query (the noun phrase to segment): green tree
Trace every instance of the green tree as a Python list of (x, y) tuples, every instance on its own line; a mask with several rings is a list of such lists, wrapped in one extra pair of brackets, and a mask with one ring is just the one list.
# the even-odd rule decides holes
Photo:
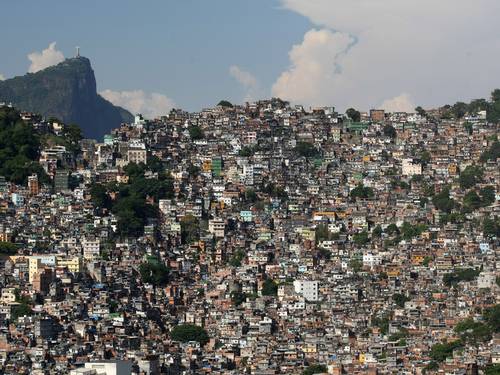
[(234, 306), (238, 306), (245, 302), (247, 297), (246, 293), (245, 293), (238, 291), (234, 291), (230, 293), (231, 300)]
[(316, 226), (315, 231), (315, 237), (316, 243), (331, 239), (330, 238), (330, 233), (328, 229), (328, 225), (326, 224), (320, 224)]
[(362, 270), (363, 264), (361, 260), (357, 259), (351, 259), (349, 263), (349, 266), (352, 268), (353, 272), (357, 273)]
[(463, 269), (455, 269), (453, 272), (445, 274), (443, 277), (443, 281), (445, 285), (449, 287), (457, 285), (460, 281), (465, 281), (469, 282), (475, 279), (479, 275), (480, 271), (472, 268), (467, 268)]
[(491, 364), (486, 367), (484, 371), (484, 375), (500, 375), (500, 364)]
[(384, 335), (388, 333), (389, 328), (390, 318), (390, 314), (386, 313), (379, 317), (372, 317), (372, 325), (379, 328), (381, 333)]
[(460, 322), (455, 326), (454, 331), (459, 334), (463, 342), (475, 344), (479, 342), (489, 341), (491, 338), (491, 330), (486, 324), (479, 322), (475, 322), (471, 319), (467, 319)]
[(481, 199), (478, 195), (474, 190), (471, 190), (465, 195), (463, 199), (463, 203), (464, 207), (467, 212), (471, 212), (481, 207), (482, 203)]
[(460, 174), (459, 180), (461, 188), (466, 189), (470, 188), (474, 186), (478, 183), (482, 181), (483, 177), (483, 169), (477, 166), (467, 166), (465, 170), (462, 172)]
[(245, 192), (245, 200), (251, 203), (254, 203), (258, 201), (258, 197), (256, 191), (252, 189), (247, 189)]
[(203, 346), (209, 341), (209, 337), (207, 332), (202, 327), (190, 324), (182, 324), (174, 327), (170, 333), (170, 337), (175, 341), (184, 342), (182, 343), (193, 341), (197, 341)]
[(139, 267), (139, 271), (142, 279), (144, 283), (148, 283), (157, 286), (161, 286), (165, 285), (168, 281), (169, 271), (168, 267), (162, 262), (158, 258), (149, 256), (145, 262), (141, 263)]
[(14, 255), (17, 253), (18, 247), (18, 246), (12, 243), (3, 241), (1, 242), (0, 243), (0, 254), (3, 255)]
[(421, 116), (424, 117), (428, 114), (426, 112), (421, 106), (417, 106), (415, 109), (416, 113)]
[(40, 139), (33, 127), (29, 126), (21, 120), (19, 112), (12, 108), (4, 106), (0, 108), (0, 175), (4, 176), (7, 180), (19, 184), (25, 184), (28, 176), (36, 172), (42, 182), (46, 182), (48, 179), (42, 167), (37, 163), (40, 146)]
[(390, 126), (389, 124), (384, 126), (383, 131), (384, 135), (388, 137), (393, 138), (393, 139), (397, 137), (397, 133), (395, 128), (391, 125)]
[(233, 104), (226, 100), (222, 100), (216, 105), (219, 106), (229, 108), (233, 108)]
[(378, 225), (373, 229), (372, 234), (372, 236), (378, 238), (380, 238), (383, 232), (381, 227), (382, 226)]
[(441, 192), (433, 197), (432, 201), (435, 207), (440, 210), (444, 212), (450, 213), (451, 211), (455, 206), (455, 201), (451, 198), (449, 196), (449, 188), (444, 188)]
[(495, 140), (488, 149), (481, 154), (480, 160), (481, 162), (485, 162), (490, 160), (492, 161), (496, 161), (500, 156), (500, 142), (497, 140)]
[(496, 197), (495, 199), (496, 193), (495, 188), (492, 186), (486, 186), (480, 190), (481, 201), (481, 205), (484, 206), (488, 206), (495, 202)]
[(196, 140), (202, 139), (205, 137), (204, 134), (203, 130), (198, 126), (197, 125), (193, 125), (188, 128), (189, 134), (191, 138), (191, 139)]
[(466, 103), (462, 102), (458, 102), (456, 103), (455, 103), (451, 109), (451, 110), (453, 114), (456, 119), (460, 119), (464, 117), (467, 113), (468, 109), (468, 105)]
[(183, 243), (188, 244), (199, 240), (199, 232), (200, 228), (198, 219), (192, 215), (185, 215), (181, 220), (181, 236)]
[(350, 195), (353, 198), (362, 198), (364, 199), (368, 198), (372, 198), (374, 195), (373, 189), (369, 187), (366, 187), (362, 184), (358, 184), (355, 188), (351, 190)]
[(263, 284), (262, 289), (262, 295), (269, 296), (276, 296), (277, 294), (278, 287), (277, 283), (274, 280), (270, 279), (266, 279)]
[(484, 99), (475, 99), (470, 102), (468, 106), (468, 111), (472, 114), (477, 114), (479, 111), (488, 110), (489, 106), (489, 103)]
[(486, 321), (489, 326), (494, 333), (496, 333), (500, 332), (500, 304), (496, 304), (496, 305), (486, 310), (484, 314), (483, 314)]
[(442, 343), (433, 345), (430, 352), (430, 356), (432, 360), (439, 363), (444, 361), (446, 358), (451, 356), (454, 350), (462, 347), (463, 345), (460, 340), (456, 340), (448, 343)]
[(316, 157), (320, 155), (320, 151), (312, 144), (307, 142), (298, 142), (295, 148), (294, 147), (294, 152), (303, 157), (312, 158)]
[(359, 246), (363, 246), (367, 244), (369, 241), (369, 237), (367, 232), (366, 231), (362, 231), (362, 232), (354, 234), (353, 237), (354, 243)]
[(31, 316), (33, 312), (32, 311), (31, 307), (26, 303), (22, 303), (20, 304), (12, 307), (11, 312), (11, 319), (15, 321), (17, 321), (20, 317), (27, 316)]
[(309, 366), (304, 370), (302, 374), (305, 375), (311, 375), (323, 373), (327, 373), (328, 370), (326, 366), (324, 365), (318, 364), (314, 364), (316, 365), (311, 365)]
[(245, 255), (244, 251), (242, 249), (238, 249), (232, 256), (229, 261), (229, 264), (233, 267), (240, 267), (241, 265), (242, 260), (244, 259)]
[(396, 224), (392, 223), (386, 228), (386, 233), (391, 236), (392, 235), (396, 234), (397, 236), (400, 232), (400, 231)]
[(404, 295), (400, 293), (394, 293), (392, 297), (394, 301), (399, 307), (403, 308), (406, 302), (410, 300), (410, 298), (409, 298)]
[(488, 237), (499, 237), (500, 235), (500, 223), (497, 217), (494, 218), (486, 217), (483, 221), (483, 234)]
[(360, 112), (353, 108), (348, 108), (346, 112), (347, 116), (353, 121), (355, 122), (359, 122), (361, 118), (361, 116)]

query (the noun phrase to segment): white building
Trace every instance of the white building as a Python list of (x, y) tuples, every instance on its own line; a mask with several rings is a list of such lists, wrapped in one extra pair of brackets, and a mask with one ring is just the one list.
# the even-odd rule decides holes
[(218, 238), (223, 238), (225, 234), (225, 221), (222, 219), (218, 218), (214, 218), (214, 219), (209, 220), (209, 227), (208, 229), (211, 234)]
[(127, 152), (127, 155), (128, 163), (135, 163), (137, 164), (142, 163), (146, 164), (147, 162), (147, 151), (146, 147), (144, 143), (139, 141), (131, 141), (129, 144), (129, 148)]
[(319, 292), (318, 294), (319, 282), (317, 281), (299, 280), (295, 280), (293, 284), (296, 293), (304, 297), (308, 301), (314, 302), (319, 300)]
[(85, 363), (84, 368), (79, 368), (71, 371), (69, 375), (131, 375), (132, 371), (132, 363), (128, 361), (102, 361), (100, 362), (89, 362)]
[(419, 175), (423, 174), (422, 173), (422, 166), (420, 163), (416, 162), (412, 159), (403, 159), (402, 162), (402, 174), (406, 176)]
[(494, 286), (496, 282), (496, 275), (492, 272), (481, 272), (478, 277), (477, 280), (477, 286), (479, 289), (483, 289), (490, 288)]

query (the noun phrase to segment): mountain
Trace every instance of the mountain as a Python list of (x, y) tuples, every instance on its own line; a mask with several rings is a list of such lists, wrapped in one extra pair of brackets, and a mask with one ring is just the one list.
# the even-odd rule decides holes
[(115, 106), (97, 94), (95, 76), (89, 59), (83, 57), (69, 58), (59, 64), (34, 73), (30, 73), (0, 82), (0, 102), (9, 102), (21, 110), (39, 113), (47, 118), (54, 117), (66, 123), (74, 123), (81, 127), (86, 137), (100, 139), (112, 129), (117, 127), (123, 122), (132, 122), (133, 116), (123, 108)]

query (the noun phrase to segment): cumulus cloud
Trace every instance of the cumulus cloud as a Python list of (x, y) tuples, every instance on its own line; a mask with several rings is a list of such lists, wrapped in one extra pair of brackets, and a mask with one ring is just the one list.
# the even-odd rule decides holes
[(381, 108), (388, 112), (414, 112), (414, 108), (416, 107), (413, 102), (409, 94), (404, 93), (400, 95), (390, 99), (385, 100), (380, 107)]
[(341, 74), (340, 64), (345, 53), (354, 40), (348, 34), (336, 33), (327, 29), (317, 30), (313, 29), (306, 33), (301, 44), (295, 45), (289, 53), (291, 65), (286, 71), (282, 73), (272, 88), (272, 95), (285, 99), (307, 104), (322, 105), (332, 104), (330, 95), (332, 87), (336, 86)]
[[(317, 104), (328, 102), (344, 109), (351, 106), (366, 110), (397, 93), (409, 93), (417, 105), (430, 106), (479, 97), (487, 97), (492, 89), (500, 85), (500, 66), (496, 62), (500, 57), (500, 24), (495, 20), (500, 11), (500, 2), (496, 0), (329, 0), (280, 0), (284, 7), (306, 17), (317, 27), (330, 32), (326, 44), (332, 47), (334, 36), (338, 40), (352, 40), (353, 44), (345, 48), (342, 56), (332, 59), (333, 51), (325, 58), (326, 52), (309, 55), (309, 65), (316, 65), (315, 69), (324, 73), (330, 87), (317, 79), (310, 82), (311, 70), (295, 68), (294, 53), (295, 45), (290, 52), (290, 68), (280, 75), (272, 92), (288, 94), (288, 100), (297, 101), (301, 100), (306, 104)], [(297, 89), (286, 92), (284, 84), (288, 76), (288, 87), (304, 85), (307, 93), (302, 93)], [(311, 33), (317, 36), (318, 30), (312, 30), (305, 34), (301, 50), (305, 50), (304, 44), (314, 44), (306, 37)], [(318, 92), (327, 98), (318, 103)]]
[(250, 101), (258, 99), (258, 97), (262, 95), (262, 90), (260, 85), (258, 81), (254, 75), (247, 71), (236, 65), (232, 65), (229, 69), (229, 74), (244, 88), (246, 93), (244, 100), (246, 101)]
[(48, 47), (40, 52), (33, 52), (28, 54), (28, 58), (31, 62), (31, 64), (28, 71), (31, 73), (34, 73), (61, 62), (64, 60), (64, 56), (62, 52), (56, 49), (56, 42), (51, 42)]
[(166, 115), (175, 105), (174, 101), (163, 94), (155, 93), (146, 94), (143, 90), (123, 91), (115, 91), (107, 89), (101, 92), (100, 95), (115, 105), (121, 106), (134, 114), (140, 113), (147, 118), (154, 118), (162, 115)]

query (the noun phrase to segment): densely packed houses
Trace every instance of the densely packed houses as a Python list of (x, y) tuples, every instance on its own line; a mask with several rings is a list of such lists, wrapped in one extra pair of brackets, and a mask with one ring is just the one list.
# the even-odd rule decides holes
[(0, 180), (0, 237), (2, 248), (0, 279), (0, 365), (6, 374), (315, 374), (479, 374), (500, 367), (499, 301), (500, 171), (498, 128), (481, 113), (443, 120), (436, 112), (414, 114), (371, 111), (353, 119), (330, 108), (304, 109), (276, 99), (239, 106), (223, 104), (194, 114), (174, 109), (169, 115), (152, 121), (137, 116), (134, 123), (122, 125), (99, 142), (82, 138), (76, 148), (57, 140), (62, 125), (25, 113), (22, 118), (40, 134), (50, 132), (52, 141), (43, 143), (38, 160), (45, 172), (31, 175), (23, 184)]

